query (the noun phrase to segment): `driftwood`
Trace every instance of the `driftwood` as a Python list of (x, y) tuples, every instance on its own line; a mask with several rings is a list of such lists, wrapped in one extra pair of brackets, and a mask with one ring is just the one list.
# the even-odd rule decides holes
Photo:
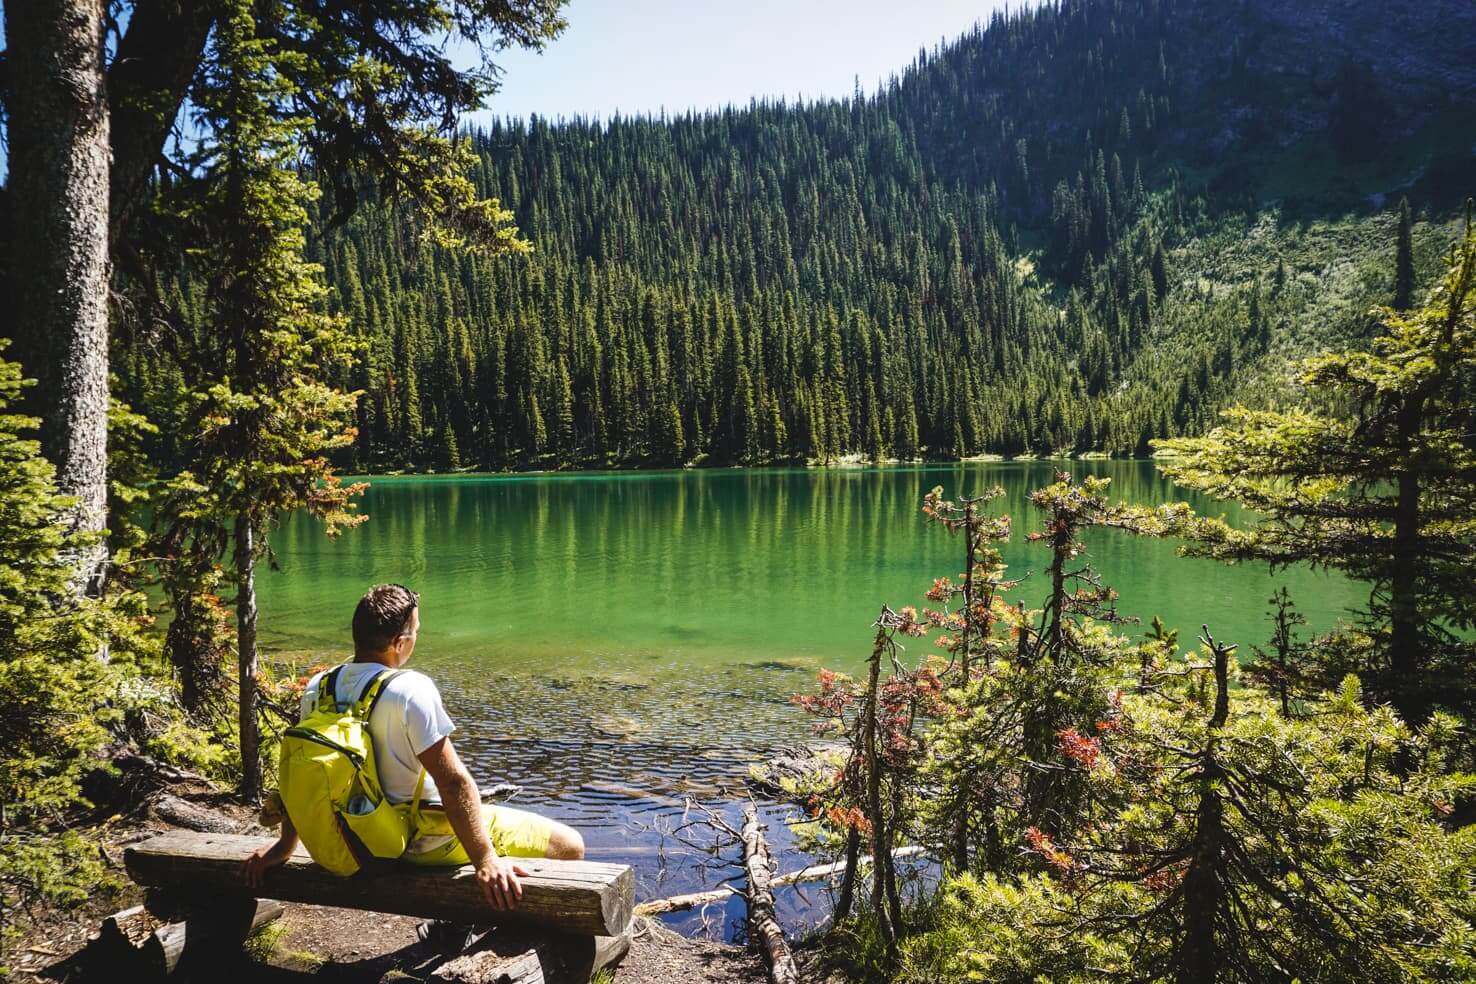
[(594, 937), (568, 934), (494, 930), (483, 937), (465, 952), (436, 967), (428, 977), (429, 984), (586, 984), (597, 971), (617, 964), (629, 951), (631, 939), (628, 933), (612, 937)]
[(151, 757), (124, 750), (113, 756), (110, 761), (120, 772), (136, 776), (148, 777), (149, 781), (159, 786), (167, 784), (195, 783), (208, 788), (214, 788), (214, 783), (204, 776), (157, 760)]
[(249, 890), (239, 878), (240, 863), (256, 848), (272, 843), (272, 839), (252, 836), (171, 831), (127, 848), (123, 860), (135, 883), (198, 896), (225, 898), (260, 897), (469, 923), (515, 923), (595, 936), (619, 936), (628, 930), (633, 902), (633, 873), (627, 865), (520, 858), (519, 863), (533, 874), (522, 879), (523, 897), (517, 909), (507, 913), (495, 912), (486, 905), (471, 866), (456, 868), (430, 868), (391, 862), (349, 878), (338, 878), (315, 864), (301, 850), (280, 867), (265, 873), (261, 889)]
[(776, 916), (774, 899), (771, 887), (772, 863), (755, 807), (751, 802), (745, 809), (742, 833), (748, 882), (747, 892), (749, 933), (750, 940), (758, 944), (763, 953), (772, 984), (800, 984), (797, 968)]
[[(720, 888), (647, 901), (637, 905), (634, 910), (635, 915), (647, 916), (665, 914), (724, 900), (740, 893), (736, 888), (726, 886)], [(811, 866), (775, 877), (770, 881), (771, 888), (825, 879), (844, 870), (847, 864), (843, 861)], [(896, 848), (892, 853), (893, 860), (924, 855), (925, 849), (919, 846)], [(859, 868), (872, 864), (871, 856), (864, 856), (857, 861)]]
[(141, 905), (105, 918), (95, 946), (99, 966), (106, 966), (114, 976), (123, 979), (157, 979), (173, 975), (186, 960), (194, 961), (207, 960), (219, 952), (237, 947), (254, 931), (282, 916), (285, 906), (272, 900), (228, 899), (201, 904), (186, 922), (170, 923), (149, 931), (149, 917)]
[(206, 778), (195, 773), (180, 769), (136, 753), (129, 746), (119, 745), (106, 750), (97, 767), (89, 771), (82, 781), (85, 796), (100, 808), (124, 813), (145, 804), (155, 793), (182, 788), (203, 792), (215, 791), (216, 787)]
[(174, 826), (198, 832), (221, 834), (240, 833), (241, 825), (226, 815), (211, 809), (200, 806), (170, 794), (160, 794), (151, 803), (153, 813), (160, 819)]

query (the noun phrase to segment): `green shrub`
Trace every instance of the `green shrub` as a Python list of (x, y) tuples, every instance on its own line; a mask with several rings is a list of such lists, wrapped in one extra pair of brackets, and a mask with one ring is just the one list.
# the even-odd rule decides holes
[(7, 910), (35, 899), (62, 900), (79, 897), (96, 879), (95, 854), (73, 834), (52, 835), (60, 829), (64, 813), (82, 801), (81, 780), (93, 763), (93, 754), (111, 738), (107, 727), (117, 716), (108, 703), (122, 670), (97, 658), (113, 622), (128, 619), (129, 612), (75, 597), (69, 558), (87, 539), (68, 531), (68, 501), (56, 494), (52, 465), (40, 454), (37, 442), (21, 437), (36, 421), (6, 412), (25, 386), (19, 365), (0, 359), (0, 899)]

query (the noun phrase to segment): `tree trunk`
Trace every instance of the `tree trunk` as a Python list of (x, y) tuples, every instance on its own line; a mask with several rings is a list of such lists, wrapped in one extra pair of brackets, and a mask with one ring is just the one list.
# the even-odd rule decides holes
[[(1398, 478), (1390, 584), (1389, 607), (1391, 631), (1389, 661), (1389, 696), (1404, 720), (1412, 725), (1423, 724), (1426, 713), (1421, 674), (1423, 660), (1418, 600), (1419, 542), (1420, 515), (1419, 506), (1420, 488), (1418, 475), (1407, 469)], [(1399, 413), (1399, 427), (1406, 449), (1410, 448), (1419, 430), (1423, 401), (1410, 401)]]
[(1045, 635), (1050, 653), (1055, 660), (1060, 661), (1064, 658), (1064, 608), (1066, 599), (1065, 576), (1065, 563), (1074, 533), (1070, 528), (1063, 528), (1052, 536), (1053, 557), (1049, 572), (1051, 579), (1051, 590), (1049, 606), (1049, 618)]
[(844, 858), (843, 876), (838, 899), (833, 910), (834, 921), (840, 922), (849, 916), (854, 903), (854, 891), (860, 855), (861, 837), (859, 830), (852, 825), (848, 830)]
[[(870, 826), (872, 857), (879, 859), (885, 858), (890, 849), (886, 819), (883, 812), (881, 786), (881, 758), (877, 733), (878, 723), (879, 681), (881, 660), (886, 645), (887, 629), (879, 624), (870, 661), (862, 735), (862, 744), (866, 773), (866, 810)], [(889, 952), (895, 949), (895, 928), (890, 921), (885, 866), (879, 863), (873, 866), (871, 903)]]
[(238, 583), (237, 605), (239, 694), (239, 725), (242, 768), (240, 789), (241, 795), (250, 802), (259, 802), (261, 789), (261, 767), (259, 759), (259, 737), (256, 710), (257, 640), (257, 605), (254, 581), (255, 550), (253, 525), (247, 517), (238, 517), (235, 524), (236, 564)]
[(1233, 647), (1216, 642), (1205, 624), (1202, 639), (1214, 654), (1216, 689), (1215, 709), (1209, 722), (1210, 734), (1202, 754), (1198, 778), (1198, 799), (1194, 840), (1182, 886), (1183, 905), (1182, 934), (1176, 946), (1174, 971), (1177, 984), (1215, 984), (1222, 960), (1217, 930), (1226, 900), (1225, 854), (1229, 838), (1225, 827), (1224, 806), (1220, 790), (1225, 773), (1218, 760), (1218, 734), (1229, 719), (1228, 661)]
[(1224, 858), (1223, 804), (1216, 789), (1220, 776), (1219, 766), (1215, 759), (1215, 740), (1213, 736), (1206, 751), (1199, 782), (1199, 798), (1194, 847), (1182, 886), (1183, 900), (1182, 932), (1174, 958), (1174, 976), (1177, 984), (1214, 984), (1221, 962), (1216, 928), (1224, 897), (1222, 870)]
[[(108, 403), (109, 181), (109, 120), (104, 68), (104, 0), (13, 0), (5, 5), (5, 26), (8, 42), (9, 244), (7, 320), (20, 336), (19, 355), (26, 372), (39, 380), (31, 398), (40, 416), (42, 452), (57, 465), (59, 491), (76, 499), (70, 524), (79, 531), (104, 531), (106, 524), (106, 448)], [(106, 563), (106, 544), (101, 539), (76, 554), (74, 588), (78, 596), (100, 590)]]
[[(977, 541), (974, 525), (974, 503), (966, 502), (964, 507), (965, 563), (963, 600), (965, 605), (960, 647), (960, 665), (962, 685), (966, 692), (971, 683), (970, 630), (972, 626), (974, 599), (974, 575)], [(955, 871), (961, 874), (969, 869), (968, 810), (970, 799), (968, 782), (960, 782), (956, 807), (956, 814), (953, 832), (952, 857)]]

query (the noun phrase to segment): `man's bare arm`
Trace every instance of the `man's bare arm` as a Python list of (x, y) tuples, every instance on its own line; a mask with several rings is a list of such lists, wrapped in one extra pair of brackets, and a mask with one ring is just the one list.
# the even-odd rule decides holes
[(523, 892), (518, 877), (529, 873), (520, 866), (498, 856), (488, 834), (475, 781), (466, 769), (448, 738), (442, 738), (419, 755), (418, 759), (440, 792), (443, 806), (453, 830), (475, 868), (484, 896), (492, 908), (502, 910), (516, 908)]
[(240, 871), (242, 878), (250, 888), (259, 888), (265, 873), (271, 869), (281, 865), (293, 854), (299, 843), (298, 835), (290, 819), (284, 811), (279, 839), (272, 844), (257, 849), (244, 861)]

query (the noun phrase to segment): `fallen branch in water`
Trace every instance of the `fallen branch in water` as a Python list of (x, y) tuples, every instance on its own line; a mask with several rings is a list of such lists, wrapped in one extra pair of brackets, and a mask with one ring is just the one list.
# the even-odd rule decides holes
[(742, 832), (748, 881), (749, 938), (762, 948), (772, 984), (799, 984), (798, 970), (777, 919), (771, 885), (771, 860), (758, 818), (756, 807), (751, 803), (745, 808)]
[[(715, 889), (647, 901), (636, 906), (634, 914), (651, 916), (684, 910), (726, 899), (742, 892), (734, 887), (722, 887)], [(770, 884), (776, 887), (821, 880), (843, 871), (845, 865), (843, 861), (811, 866), (775, 877)], [(894, 860), (920, 856), (925, 854), (925, 848), (918, 846), (898, 848), (891, 853)], [(858, 867), (864, 867), (873, 863), (870, 855), (858, 859)]]

